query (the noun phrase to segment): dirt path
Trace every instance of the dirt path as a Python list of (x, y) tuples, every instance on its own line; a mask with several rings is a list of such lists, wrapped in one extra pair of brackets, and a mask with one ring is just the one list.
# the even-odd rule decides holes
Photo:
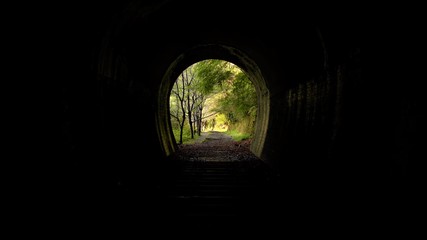
[(206, 132), (201, 135), (194, 144), (190, 144), (180, 145), (177, 156), (182, 160), (193, 161), (235, 161), (254, 160), (258, 158), (249, 150), (250, 141), (246, 141), (238, 142), (234, 141), (230, 136), (222, 132), (210, 131), (211, 132)]
[(202, 132), (200, 137), (195, 141), (195, 144), (206, 143), (212, 144), (214, 140), (215, 141), (233, 141), (233, 139), (228, 135), (221, 132), (214, 131), (211, 131), (207, 132)]

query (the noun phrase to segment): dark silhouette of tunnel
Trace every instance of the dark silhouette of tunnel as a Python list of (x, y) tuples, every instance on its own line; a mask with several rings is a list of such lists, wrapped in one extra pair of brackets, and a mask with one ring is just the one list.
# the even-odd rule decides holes
[[(78, 220), (87, 224), (92, 221), (108, 223), (118, 221), (115, 217), (128, 212), (126, 223), (131, 224), (133, 218), (155, 217), (156, 212), (143, 211), (158, 203), (157, 186), (173, 169), (169, 167), (176, 149), (168, 118), (168, 90), (182, 70), (196, 62), (212, 58), (222, 59), (236, 64), (246, 72), (257, 88), (259, 110), (254, 142), (250, 148), (272, 171), (278, 180), (277, 195), (283, 195), (281, 209), (288, 209), (297, 220), (297, 213), (290, 210), (301, 206), (308, 206), (303, 214), (315, 216), (321, 225), (320, 216), (335, 216), (338, 221), (355, 221), (365, 210), (380, 194), (411, 192), (406, 188), (415, 173), (408, 165), (413, 158), (411, 138), (415, 132), (414, 101), (406, 87), (389, 84), (390, 104), (379, 106), (385, 98), (378, 99), (377, 84), (361, 79), (361, 45), (362, 31), (359, 18), (361, 11), (354, 6), (318, 4), (282, 4), (267, 1), (235, 2), (220, 1), (197, 3), (177, 0), (153, 1), (133, 1), (96, 2), (92, 4), (69, 6), (67, 23), (61, 28), (67, 33), (62, 46), (63, 65), (62, 84), (62, 138), (57, 144), (63, 166), (56, 177), (68, 208), (62, 208), (59, 214), (62, 218)], [(281, 225), (280, 219), (274, 222), (278, 229)], [(399, 89), (401, 95), (392, 94)]]

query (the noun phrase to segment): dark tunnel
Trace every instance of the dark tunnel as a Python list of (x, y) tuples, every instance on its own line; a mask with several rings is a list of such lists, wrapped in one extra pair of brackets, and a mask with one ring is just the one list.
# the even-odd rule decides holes
[(105, 228), (125, 228), (129, 230), (182, 228), (184, 223), (167, 221), (164, 215), (160, 218), (157, 211), (164, 203), (159, 185), (179, 168), (171, 168), (177, 146), (173, 138), (168, 117), (169, 88), (184, 69), (194, 63), (205, 59), (218, 58), (234, 63), (247, 73), (256, 88), (259, 109), (251, 151), (270, 169), (276, 181), (273, 199), (262, 200), (268, 205), (269, 200), (275, 214), (254, 216), (254, 223), (236, 224), (236, 228), (256, 226), (269, 231), (308, 231), (307, 229), (321, 229), (326, 232), (333, 231), (331, 226), (350, 233), (370, 228), (367, 223), (394, 204), (393, 215), (405, 214), (407, 204), (396, 200), (403, 195), (409, 198), (414, 196), (415, 180), (419, 173), (414, 169), (413, 140), (415, 129), (415, 101), (409, 90), (409, 86), (390, 83), (387, 93), (388, 102), (378, 96), (376, 84), (361, 77), (361, 53), (363, 30), (360, 23), (363, 11), (354, 5), (277, 3), (273, 1), (221, 1), (195, 3), (184, 0), (145, 1), (129, 0), (71, 4), (58, 11), (63, 24), (58, 28), (59, 40), (54, 46), (60, 52), (58, 74), (60, 85), (60, 139), (54, 142), (56, 161), (51, 170), (58, 194), (54, 203), (48, 201), (52, 210), (52, 219), (61, 219), (64, 224), (53, 223), (64, 231), (101, 231)]

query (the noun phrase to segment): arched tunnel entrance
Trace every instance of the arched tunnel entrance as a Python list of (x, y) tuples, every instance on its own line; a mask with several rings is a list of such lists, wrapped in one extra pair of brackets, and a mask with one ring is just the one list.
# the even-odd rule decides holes
[[(283, 218), (269, 221), (278, 230), (290, 223), (298, 227), (335, 223), (342, 219), (353, 221), (363, 207), (363, 202), (373, 181), (366, 181), (378, 176), (384, 181), (374, 187), (402, 193), (395, 186), (401, 184), (400, 190), (407, 187), (411, 174), (418, 173), (409, 164), (413, 159), (412, 148), (415, 129), (415, 100), (409, 83), (389, 84), (386, 91), (377, 91), (375, 81), (364, 81), (361, 76), (361, 29), (358, 16), (351, 13), (348, 8), (331, 8), (319, 4), (303, 6), (282, 6), (265, 2), (233, 4), (223, 0), (206, 6), (177, 0), (159, 2), (131, 0), (80, 6), (71, 9), (62, 28), (65, 37), (60, 40), (61, 57), (53, 65), (62, 70), (57, 79), (62, 79), (61, 92), (61, 141), (54, 141), (56, 170), (54, 181), (63, 193), (65, 203), (59, 207), (64, 213), (61, 218), (69, 221), (70, 227), (80, 229), (76, 222), (90, 225), (95, 221), (111, 226), (122, 221), (131, 225), (135, 223), (130, 219), (155, 219), (156, 213), (154, 206), (161, 206), (163, 195), (157, 186), (174, 173), (164, 167), (176, 150), (168, 120), (168, 91), (179, 73), (193, 63), (210, 58), (222, 59), (236, 64), (246, 72), (257, 88), (259, 108), (255, 140), (251, 148), (256, 157), (268, 165), (278, 179), (275, 191), (277, 210)], [(336, 221), (322, 222), (323, 216), (330, 216), (332, 211)], [(162, 219), (158, 219), (149, 226), (162, 228)], [(203, 28), (192, 28), (195, 22), (203, 23)]]
[(260, 156), (262, 151), (266, 133), (269, 113), (269, 100), (270, 102), (269, 92), (260, 69), (252, 59), (244, 53), (232, 47), (216, 44), (208, 44), (197, 46), (180, 55), (176, 60), (172, 62), (170, 66), (165, 73), (160, 86), (157, 113), (157, 127), (160, 141), (165, 154), (169, 155), (175, 151), (176, 143), (173, 137), (169, 119), (169, 98), (171, 89), (173, 84), (183, 70), (192, 64), (205, 59), (220, 59), (232, 62), (241, 68), (248, 76), (253, 83), (255, 87), (257, 95), (257, 116), (254, 135), (254, 140), (251, 146), (251, 150), (255, 155)]
[[(287, 214), (287, 221), (303, 221), (298, 214), (307, 214), (317, 221), (327, 212), (338, 218), (350, 212), (339, 211), (340, 207), (349, 201), (346, 194), (351, 194), (354, 188), (350, 185), (344, 192), (344, 200), (339, 202), (333, 200), (337, 194), (343, 194), (341, 184), (351, 182), (354, 170), (350, 167), (356, 163), (354, 158), (341, 159), (350, 147), (346, 141), (348, 136), (342, 134), (348, 123), (352, 128), (355, 120), (344, 115), (357, 116), (357, 112), (343, 112), (343, 93), (351, 89), (345, 88), (344, 81), (357, 81), (359, 68), (357, 48), (344, 60), (335, 58), (333, 52), (327, 50), (320, 30), (308, 24), (289, 27), (286, 37), (264, 32), (256, 36), (243, 32), (233, 33), (218, 31), (202, 32), (195, 37), (183, 37), (178, 41), (172, 41), (162, 35), (158, 36), (152, 32), (140, 32), (141, 25), (135, 23), (134, 27), (106, 34), (99, 45), (94, 63), (97, 83), (95, 88), (99, 98), (95, 100), (99, 107), (98, 118), (102, 124), (95, 128), (101, 136), (94, 136), (96, 151), (101, 153), (93, 164), (88, 164), (90, 181), (100, 185), (99, 202), (113, 206), (114, 223), (119, 219), (143, 212), (158, 226), (164, 224), (182, 227), (180, 219), (185, 217), (177, 209), (194, 209), (184, 204), (197, 205), (209, 204), (203, 210), (214, 209), (213, 205), (223, 208), (232, 206), (233, 216), (221, 215), (220, 219), (215, 218), (217, 213), (210, 211), (208, 215), (200, 216), (191, 211), (191, 222), (196, 223), (225, 227), (231, 219), (241, 223), (233, 227), (256, 226), (266, 228), (280, 223), (273, 220)], [(176, 150), (169, 119), (169, 98), (172, 85), (182, 71), (192, 64), (205, 59), (222, 59), (236, 64), (247, 74), (255, 86), (258, 99), (258, 109), (254, 141), (250, 148), (257, 158), (237, 164), (201, 163), (180, 164), (173, 162)], [(217, 191), (212, 195), (200, 197), (199, 190)], [(264, 174), (264, 166), (268, 166), (269, 175)], [(239, 174), (242, 169), (247, 173), (258, 174)], [(206, 176), (216, 179), (206, 180)], [(201, 185), (211, 185), (208, 189)], [(224, 194), (232, 190), (232, 195)]]
[[(192, 48), (178, 57), (168, 68), (161, 82), (157, 112), (157, 124), (164, 153), (174, 162), (166, 166), (171, 172), (170, 176), (165, 177), (164, 193), (167, 197), (163, 201), (163, 212), (169, 226), (182, 228), (181, 221), (200, 229), (220, 229), (229, 231), (252, 225), (262, 226), (274, 216), (266, 213), (271, 211), (271, 207), (274, 201), (272, 191), (273, 181), (266, 183), (268, 178), (275, 178), (272, 174), (267, 173), (267, 166), (255, 154), (261, 155), (262, 145), (267, 130), (269, 98), (268, 89), (258, 66), (247, 55), (235, 48), (217, 44), (207, 44)], [(210, 132), (202, 143), (197, 143), (191, 146), (177, 146), (172, 131), (169, 106), (172, 87), (180, 74), (193, 64), (208, 59), (218, 59), (231, 61), (243, 71), (256, 88), (258, 114), (255, 127), (254, 138), (251, 148), (252, 154), (248, 154), (249, 149), (239, 148), (228, 136), (215, 132)], [(270, 206), (266, 203), (270, 200)]]

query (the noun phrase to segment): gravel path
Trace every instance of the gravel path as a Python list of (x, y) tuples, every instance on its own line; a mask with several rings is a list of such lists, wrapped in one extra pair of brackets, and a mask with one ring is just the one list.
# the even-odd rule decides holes
[(249, 140), (238, 142), (234, 141), (230, 136), (225, 134), (221, 132), (212, 131), (210, 132), (206, 132), (201, 135), (194, 144), (185, 144), (180, 146), (178, 152), (177, 150), (177, 155), (180, 160), (197, 161), (238, 161), (259, 160), (249, 149), (250, 144)]

